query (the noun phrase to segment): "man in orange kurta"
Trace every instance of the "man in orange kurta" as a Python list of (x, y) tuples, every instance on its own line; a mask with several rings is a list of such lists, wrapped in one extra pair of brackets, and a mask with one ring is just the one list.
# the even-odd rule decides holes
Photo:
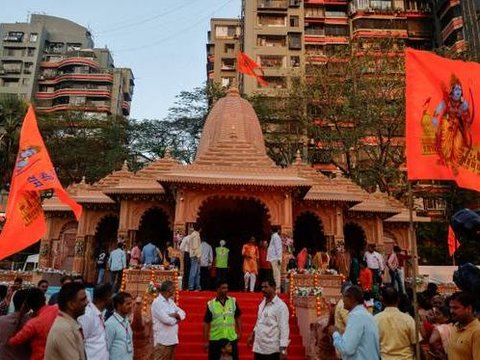
[(243, 266), (244, 276), (245, 291), (248, 291), (250, 288), (250, 292), (254, 291), (255, 284), (258, 271), (259, 251), (256, 243), (255, 237), (252, 236), (249, 241), (249, 243), (245, 244), (242, 249), (242, 255), (244, 258)]

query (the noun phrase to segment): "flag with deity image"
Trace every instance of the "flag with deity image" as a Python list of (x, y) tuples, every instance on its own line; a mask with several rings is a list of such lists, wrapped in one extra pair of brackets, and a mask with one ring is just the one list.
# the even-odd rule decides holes
[(70, 207), (78, 220), (81, 215), (82, 207), (69, 197), (58, 179), (53, 165), (38, 128), (36, 116), (32, 105), (30, 105), (24, 120), (20, 133), (19, 150), (12, 176), (10, 192), (6, 209), (6, 222), (0, 234), (0, 260), (24, 249), (40, 240), (47, 230), (46, 222), (42, 205), (42, 194), (48, 191), (54, 191), (58, 199)]
[(461, 187), (480, 191), (480, 120), (475, 108), (480, 102), (480, 64), (472, 62), (466, 62), (458, 60), (451, 60), (438, 56), (430, 52), (406, 49), (406, 149), (408, 180), (453, 180)]

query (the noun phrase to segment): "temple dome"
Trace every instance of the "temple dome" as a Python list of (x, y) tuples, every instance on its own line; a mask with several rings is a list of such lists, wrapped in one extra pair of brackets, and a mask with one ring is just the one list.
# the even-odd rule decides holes
[(230, 88), (225, 97), (218, 100), (213, 107), (210, 112), (205, 123), (199, 144), (196, 158), (194, 163), (198, 165), (203, 165), (255, 167), (276, 167), (271, 158), (267, 155), (262, 130), (257, 116), (251, 104), (239, 95), (238, 89)]

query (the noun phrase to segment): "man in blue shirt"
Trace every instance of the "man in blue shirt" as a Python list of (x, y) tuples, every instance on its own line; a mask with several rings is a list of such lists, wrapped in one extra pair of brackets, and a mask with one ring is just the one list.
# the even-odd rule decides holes
[(114, 292), (118, 291), (121, 285), (122, 273), (126, 266), (126, 255), (123, 249), (123, 243), (119, 242), (116, 249), (112, 251), (108, 260), (109, 269), (111, 274), (111, 281), (114, 288)]
[(153, 244), (149, 241), (143, 248), (141, 257), (142, 263), (146, 265), (159, 264), (161, 263), (161, 254), (158, 248)]
[(134, 349), (133, 346), (133, 333), (128, 316), (131, 314), (133, 306), (133, 301), (131, 295), (125, 292), (120, 292), (113, 297), (114, 314), (106, 321), (105, 326), (107, 346), (111, 360), (133, 360)]
[(328, 331), (333, 337), (333, 343), (335, 347), (340, 353), (343, 360), (380, 360), (380, 350), (378, 329), (373, 317), (366, 309), (363, 304), (363, 294), (361, 289), (356, 286), (351, 286), (344, 291), (343, 296), (344, 308), (349, 311), (349, 315), (345, 331), (342, 336), (334, 326), (330, 326)]

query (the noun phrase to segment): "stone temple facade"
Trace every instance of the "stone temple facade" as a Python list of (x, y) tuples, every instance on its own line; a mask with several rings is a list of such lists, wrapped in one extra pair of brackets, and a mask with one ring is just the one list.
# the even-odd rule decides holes
[[(379, 249), (388, 252), (395, 243), (408, 250), (411, 242), (408, 233), (408, 211), (400, 202), (380, 192), (368, 193), (338, 172), (332, 177), (324, 176), (302, 161), (299, 154), (290, 166), (283, 168), (277, 166), (267, 154), (259, 121), (250, 103), (240, 97), (237, 89), (231, 88), (225, 97), (217, 101), (206, 120), (195, 161), (190, 165), (181, 164), (168, 154), (135, 173), (129, 171), (127, 164), (94, 184), (80, 183), (70, 186), (68, 191), (76, 201), (83, 205), (84, 212), (78, 223), (69, 209), (54, 198), (45, 201), (44, 206), (48, 220), (48, 232), (41, 241), (40, 265), (81, 272), (89, 282), (95, 280), (95, 256), (101, 248), (111, 250), (119, 239), (126, 241), (128, 249), (136, 239), (144, 242), (150, 240), (163, 249), (167, 242), (189, 231), (195, 222), (202, 226), (202, 237), (215, 247), (220, 239), (225, 239), (232, 255), (232, 267), (241, 266), (241, 246), (252, 235), (259, 239), (268, 239), (272, 225), (279, 225), (284, 235), (293, 238), (296, 250), (304, 247), (322, 251), (342, 246), (353, 252), (361, 251), (367, 243), (375, 243)], [(415, 215), (414, 221), (428, 221)]]

